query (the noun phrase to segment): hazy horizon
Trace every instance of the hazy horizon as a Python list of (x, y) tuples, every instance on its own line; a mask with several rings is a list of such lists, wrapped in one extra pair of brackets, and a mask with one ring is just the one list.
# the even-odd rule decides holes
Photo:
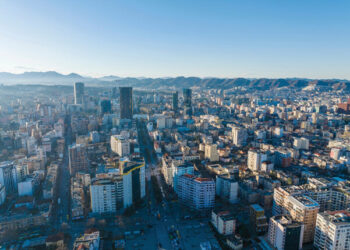
[(141, 76), (127, 76), (129, 75), (124, 76), (115, 74), (102, 75), (95, 75), (97, 76), (92, 75), (82, 74), (78, 72), (69, 72), (67, 73), (59, 72), (55, 70), (49, 70), (47, 71), (30, 71), (14, 72), (0, 71), (0, 74), (3, 73), (7, 74), (8, 73), (15, 75), (21, 75), (27, 73), (50, 73), (50, 72), (59, 74), (64, 76), (68, 76), (72, 74), (75, 74), (80, 76), (84, 78), (89, 78), (96, 79), (108, 77), (131, 78), (135, 78), (139, 79), (146, 78), (154, 79), (159, 78), (163, 79), (170, 78), (176, 78), (181, 77), (188, 78), (195, 77), (193, 78), (208, 79), (214, 78), (221, 79), (234, 79), (238, 78), (253, 79), (294, 79), (317, 80), (331, 80), (350, 81), (349, 79), (343, 78), (344, 79), (338, 78), (313, 78), (293, 76), (287, 77), (262, 77), (256, 76), (258, 77), (240, 76), (225, 77), (213, 76), (207, 76), (185, 75), (163, 76), (157, 76), (151, 77), (145, 76), (139, 75)]

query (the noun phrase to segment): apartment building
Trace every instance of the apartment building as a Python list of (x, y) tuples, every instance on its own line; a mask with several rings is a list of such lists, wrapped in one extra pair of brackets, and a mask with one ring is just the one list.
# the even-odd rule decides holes
[(218, 232), (219, 233), (226, 236), (229, 235), (231, 235), (235, 233), (236, 221), (233, 216), (229, 211), (215, 210), (215, 208), (212, 212), (211, 217), (211, 222)]
[(195, 177), (195, 176), (187, 174), (179, 176), (176, 191), (180, 200), (185, 204), (194, 209), (199, 210), (205, 210), (214, 207), (215, 203), (215, 183), (212, 179)]
[(130, 154), (130, 141), (121, 135), (112, 135), (110, 139), (110, 142), (111, 150), (115, 153), (122, 157), (127, 156)]
[(237, 203), (238, 201), (238, 183), (236, 179), (229, 175), (219, 175), (217, 176), (216, 177), (216, 195), (221, 197), (221, 198), (226, 200), (230, 202), (231, 203)]
[(129, 160), (128, 157), (120, 160), (120, 167), (123, 183), (123, 205), (125, 209), (130, 206), (134, 203), (144, 198), (146, 194), (145, 185), (145, 164), (143, 160), (134, 158), (135, 159)]
[(261, 170), (261, 166), (263, 162), (267, 160), (267, 155), (259, 150), (249, 150), (248, 153), (248, 160), (247, 164), (248, 168), (252, 171), (259, 171)]
[(215, 144), (210, 144), (205, 146), (205, 158), (209, 160), (210, 162), (214, 162), (219, 161), (219, 156), (217, 148), (217, 145)]
[(288, 215), (276, 215), (278, 216), (271, 217), (269, 222), (268, 235), (268, 239), (271, 245), (278, 250), (296, 250), (302, 248), (304, 229), (304, 225), (302, 223), (295, 221)]
[(111, 180), (113, 179), (96, 179), (94, 180), (93, 180), (90, 187), (91, 203), (91, 208), (93, 213), (112, 213), (116, 212), (116, 204), (117, 206), (116, 197), (116, 190), (115, 183)]
[(287, 204), (285, 208), (293, 219), (298, 222), (304, 223), (303, 243), (309, 243), (313, 241), (315, 229), (317, 214), (319, 210), (319, 204), (313, 200), (309, 197), (304, 195), (296, 195), (287, 197)]
[(264, 209), (258, 204), (254, 204), (250, 205), (250, 220), (253, 225), (254, 225), (255, 231), (257, 234), (261, 234), (266, 232), (268, 228), (267, 218), (266, 218)]
[(177, 188), (178, 182), (179, 177), (185, 174), (193, 175), (194, 173), (194, 165), (191, 163), (185, 162), (187, 163), (178, 164), (175, 162), (173, 162), (172, 165), (172, 171), (171, 169), (172, 175), (172, 181), (173, 187), (176, 192)]
[(70, 146), (69, 147), (69, 166), (71, 175), (75, 175), (76, 172), (81, 171), (87, 171), (88, 169), (88, 159), (87, 152), (86, 148), (84, 144), (74, 144)]
[(286, 197), (290, 195), (299, 194), (303, 194), (309, 197), (318, 203), (320, 207), (319, 211), (321, 212), (330, 210), (331, 211), (343, 210), (350, 208), (350, 184), (347, 182), (331, 182), (321, 178), (309, 178), (309, 183), (305, 185), (297, 186), (281, 187), (274, 189), (274, 201), (273, 214), (276, 215), (281, 214), (281, 210), (280, 207), (282, 207)]
[(325, 249), (330, 250), (345, 250), (350, 249), (350, 214), (349, 210), (343, 210), (341, 211), (328, 211), (321, 213), (317, 215), (316, 227), (314, 241), (314, 245), (316, 248), (321, 250)]
[(238, 147), (243, 146), (246, 144), (247, 138), (248, 137), (247, 130), (245, 128), (241, 127), (232, 127), (232, 140), (234, 145)]

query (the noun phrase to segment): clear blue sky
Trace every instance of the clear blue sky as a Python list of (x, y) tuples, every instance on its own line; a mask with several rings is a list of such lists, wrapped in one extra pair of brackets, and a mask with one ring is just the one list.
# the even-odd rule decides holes
[(350, 78), (350, 0), (344, 0), (192, 0), (127, 0), (123, 1), (33, 0), (0, 0), (0, 71), (18, 72), (55, 70), (62, 73), (74, 72), (86, 75), (97, 76), (112, 74), (122, 76), (170, 76), (265, 77)]

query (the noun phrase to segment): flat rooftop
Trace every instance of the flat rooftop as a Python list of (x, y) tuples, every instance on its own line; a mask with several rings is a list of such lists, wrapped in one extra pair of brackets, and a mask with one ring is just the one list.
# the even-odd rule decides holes
[(251, 204), (253, 205), (249, 205), (256, 211), (259, 212), (260, 210), (260, 212), (265, 210), (258, 204)]
[(291, 197), (293, 198), (300, 203), (306, 207), (310, 208), (313, 207), (319, 207), (319, 204), (315, 201), (309, 197), (305, 195), (295, 195)]

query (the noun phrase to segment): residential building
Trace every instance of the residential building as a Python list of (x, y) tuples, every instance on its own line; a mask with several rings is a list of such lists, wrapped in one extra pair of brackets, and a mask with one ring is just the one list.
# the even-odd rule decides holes
[(294, 138), (293, 146), (295, 149), (308, 150), (309, 150), (309, 140), (307, 138), (303, 138), (303, 137), (301, 138)]
[(216, 178), (216, 195), (230, 202), (231, 203), (237, 203), (238, 201), (238, 183), (236, 179), (229, 175), (217, 175)]
[(270, 244), (278, 250), (297, 250), (302, 248), (303, 241), (304, 227), (302, 223), (295, 221), (288, 215), (278, 215), (270, 218), (268, 232), (268, 237)]
[(341, 211), (328, 211), (318, 214), (317, 217), (315, 233), (314, 241), (314, 245), (317, 249), (324, 250), (343, 250), (350, 249), (350, 214), (349, 210), (343, 210)]
[(293, 220), (303, 223), (304, 225), (303, 243), (308, 243), (313, 242), (316, 222), (317, 214), (319, 210), (319, 204), (315, 201), (309, 197), (304, 195), (294, 195), (292, 196), (288, 196), (287, 201), (286, 207), (284, 208), (291, 216)]
[(194, 166), (193, 164), (188, 162), (179, 164), (175, 163), (177, 162), (172, 162), (172, 171), (171, 169), (172, 176), (172, 180), (173, 188), (175, 191), (177, 190), (178, 180), (179, 177), (185, 174), (193, 175), (194, 173)]
[(239, 250), (243, 249), (243, 242), (242, 238), (235, 235), (231, 235), (226, 238), (226, 243), (229, 248), (233, 250)]
[(97, 179), (93, 180), (90, 187), (91, 203), (91, 208), (93, 213), (115, 213), (117, 209), (116, 193), (116, 189), (115, 184), (111, 179)]
[(86, 230), (84, 234), (80, 237), (76, 238), (73, 246), (73, 250), (89, 249), (90, 250), (99, 250), (100, 248), (100, 232), (96, 229), (92, 229), (90, 230)]
[(212, 212), (211, 217), (211, 222), (218, 232), (219, 234), (227, 236), (228, 235), (232, 235), (235, 233), (236, 221), (233, 216), (229, 211), (225, 211), (217, 210), (214, 209)]
[(242, 127), (238, 127), (234, 126), (236, 127), (232, 127), (232, 140), (234, 145), (238, 147), (240, 147), (246, 145), (248, 134), (246, 129)]
[(264, 153), (258, 150), (249, 150), (248, 153), (248, 160), (247, 164), (249, 169), (252, 171), (259, 171), (261, 170), (261, 166), (263, 162), (267, 160), (267, 155)]
[(254, 204), (250, 205), (250, 220), (254, 227), (257, 234), (261, 234), (265, 233), (268, 229), (268, 225), (267, 218), (265, 215), (265, 212), (263, 208), (258, 204)]
[(205, 158), (209, 160), (210, 162), (214, 162), (219, 161), (219, 156), (217, 148), (217, 145), (215, 144), (209, 144), (211, 145), (206, 145), (205, 148)]
[(146, 194), (145, 185), (145, 164), (143, 160), (134, 158), (135, 159), (129, 160), (128, 157), (120, 160), (120, 167), (121, 173), (123, 177), (123, 204), (125, 209), (130, 206), (134, 203), (139, 201), (144, 198)]
[(130, 154), (130, 144), (129, 140), (125, 138), (121, 135), (112, 135), (110, 139), (111, 150), (116, 153), (120, 156), (122, 157), (127, 156)]
[(179, 177), (176, 192), (178, 194), (179, 200), (183, 202), (186, 205), (194, 209), (199, 210), (206, 210), (214, 207), (215, 203), (215, 183), (212, 179), (195, 177), (193, 175), (185, 174)]
[(81, 171), (88, 171), (88, 158), (86, 148), (87, 147), (83, 144), (74, 144), (70, 146), (69, 147), (69, 167), (71, 175), (75, 175), (76, 172)]

